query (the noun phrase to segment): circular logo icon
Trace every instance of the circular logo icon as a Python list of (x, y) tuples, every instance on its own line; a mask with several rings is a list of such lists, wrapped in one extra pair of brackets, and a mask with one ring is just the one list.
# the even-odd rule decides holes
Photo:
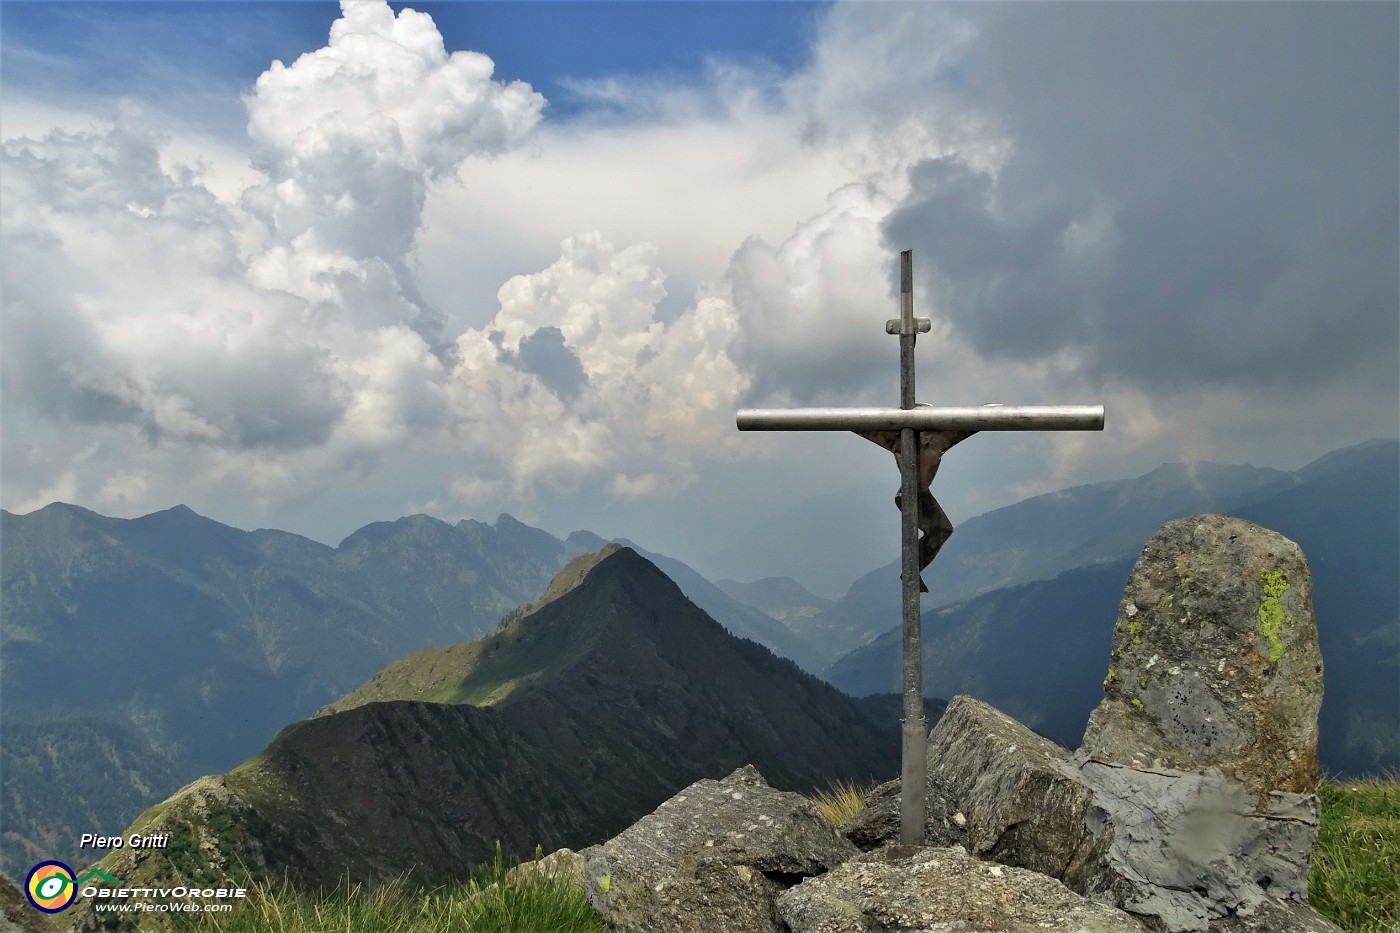
[(46, 861), (33, 866), (26, 879), (25, 890), (27, 900), (38, 910), (48, 913), (58, 913), (69, 907), (76, 900), (77, 890), (73, 871), (66, 864), (56, 861)]

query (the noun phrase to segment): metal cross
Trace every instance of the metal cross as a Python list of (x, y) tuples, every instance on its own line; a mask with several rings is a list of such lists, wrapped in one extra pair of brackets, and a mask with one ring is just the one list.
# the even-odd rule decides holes
[(919, 431), (1103, 430), (1105, 416), (1103, 406), (1049, 406), (915, 407), (914, 348), (917, 334), (930, 331), (931, 321), (913, 315), (912, 251), (901, 252), (900, 317), (886, 322), (886, 332), (900, 337), (900, 409), (873, 408), (745, 409), (737, 413), (738, 430), (796, 431), (800, 430), (859, 431), (900, 430), (901, 500), (901, 558), (903, 650), (903, 696), (900, 843), (920, 846), (924, 839), (928, 725), (923, 714), (922, 660), (918, 552)]

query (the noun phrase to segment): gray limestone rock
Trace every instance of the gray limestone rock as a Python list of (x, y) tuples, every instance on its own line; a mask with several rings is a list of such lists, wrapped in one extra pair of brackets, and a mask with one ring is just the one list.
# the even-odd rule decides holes
[(1317, 782), (1317, 721), (1322, 698), (1322, 664), (1312, 603), (1312, 584), (1306, 561), (1298, 546), (1281, 535), (1237, 518), (1209, 514), (1168, 522), (1148, 542), (1127, 583), (1116, 624), (1104, 699), (1090, 717), (1080, 754), (1093, 759), (1127, 765), (1194, 771), (1214, 767), (1250, 790), (1264, 807), (1272, 790), (1311, 793)]
[[(1083, 864), (1080, 877), (1066, 880), (1085, 894), (1108, 895), (1127, 911), (1149, 918), (1151, 926), (1171, 930), (1240, 930), (1240, 919), (1262, 913), (1268, 915), (1315, 916), (1307, 906), (1307, 878), (1319, 811), (1314, 797), (1274, 792), (1268, 816), (1257, 813), (1254, 799), (1243, 786), (1225, 780), (1217, 769), (1190, 773), (1164, 769), (1139, 769), (1090, 761), (1081, 765), (1078, 776), (1094, 794), (1085, 822), (1093, 836), (1108, 843), (1106, 849), (1095, 845), (1096, 858)], [(1319, 930), (1333, 928), (1317, 917)]]
[(778, 913), (793, 933), (903, 933), (916, 930), (951, 933), (1142, 933), (1144, 926), (1124, 912), (1077, 895), (1059, 881), (1034, 872), (973, 859), (962, 847), (941, 848), (892, 846), (861, 855), (820, 877), (812, 878), (778, 896)]
[(1084, 822), (1092, 794), (1068, 764), (1069, 752), (989, 705), (964, 694), (953, 699), (929, 737), (928, 760), (930, 781), (946, 790), (950, 803), (966, 820), (966, 847), (976, 856), (1026, 868), (1064, 879), (1095, 843)]
[(692, 784), (613, 839), (583, 851), (585, 885), (590, 901), (612, 931), (637, 933), (781, 933), (773, 902), (780, 893), (808, 876), (822, 874), (859, 852), (801, 795), (773, 790), (752, 766), (744, 766), (720, 781), (706, 779)]
[(1228, 781), (1215, 768), (1199, 773), (1072, 760), (1067, 752), (982, 702), (963, 695), (954, 699), (930, 737), (929, 770), (967, 819), (967, 846), (974, 856), (1051, 875), (1082, 895), (1111, 901), (1141, 919), (1147, 928), (1160, 931), (1247, 930), (1238, 923), (1261, 912), (1307, 918), (1318, 929), (1336, 929), (1306, 908), (1307, 871), (1317, 825), (1317, 805), (1314, 797), (1278, 792), (1270, 795), (1268, 813), (1260, 813), (1248, 789)]

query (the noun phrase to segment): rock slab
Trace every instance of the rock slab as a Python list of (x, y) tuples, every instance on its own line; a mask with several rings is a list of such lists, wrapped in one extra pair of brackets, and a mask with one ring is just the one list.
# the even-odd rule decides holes
[(820, 877), (810, 879), (778, 896), (778, 913), (793, 933), (905, 933), (909, 931), (975, 931), (979, 933), (1143, 933), (1144, 926), (1124, 912), (1077, 895), (1059, 881), (1031, 871), (977, 860), (960, 847), (942, 848), (891, 846), (858, 856)]
[(609, 842), (583, 850), (585, 886), (590, 902), (611, 930), (626, 933), (783, 933), (774, 906), (777, 895), (808, 877), (824, 873), (859, 853), (805, 796), (771, 789), (754, 767), (746, 765), (721, 780), (701, 780), (683, 790)]
[(1300, 547), (1282, 535), (1237, 518), (1209, 514), (1168, 522), (1148, 541), (1127, 583), (1116, 623), (1104, 699), (1091, 715), (1080, 752), (1091, 759), (1125, 765), (1193, 771), (1214, 767), (1250, 790), (1264, 807), (1272, 790), (1310, 794), (1317, 784), (1317, 722), (1322, 699), (1322, 661), (1318, 645), (1310, 572)]
[(1117, 904), (1155, 931), (1244, 930), (1243, 919), (1262, 914), (1304, 918), (1317, 930), (1337, 930), (1307, 907), (1307, 874), (1317, 826), (1316, 797), (1280, 792), (1270, 793), (1268, 812), (1258, 812), (1254, 796), (1244, 786), (1226, 780), (1217, 769), (1191, 772), (1071, 759), (1069, 753), (986, 704), (966, 696), (956, 697), (930, 736), (929, 768), (932, 779), (947, 791), (951, 804), (966, 815), (967, 847), (973, 856), (1057, 877), (1076, 893)]

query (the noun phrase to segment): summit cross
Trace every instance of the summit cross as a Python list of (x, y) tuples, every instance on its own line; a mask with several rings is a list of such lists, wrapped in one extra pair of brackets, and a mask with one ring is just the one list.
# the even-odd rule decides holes
[[(912, 251), (901, 252), (900, 317), (886, 322), (886, 333), (900, 337), (900, 409), (873, 408), (743, 409), (737, 413), (737, 428), (742, 431), (851, 431), (863, 434), (898, 431), (898, 459), (900, 470), (903, 707), (900, 830), (900, 844), (921, 845), (924, 839), (928, 725), (923, 712), (923, 678), (920, 605), (920, 462), (922, 458), (921, 432), (953, 432), (963, 435), (983, 431), (1103, 430), (1105, 415), (1103, 405), (940, 407), (915, 406), (914, 348), (917, 334), (930, 331), (931, 321), (913, 316)], [(945, 525), (943, 537), (951, 533), (951, 525)]]

